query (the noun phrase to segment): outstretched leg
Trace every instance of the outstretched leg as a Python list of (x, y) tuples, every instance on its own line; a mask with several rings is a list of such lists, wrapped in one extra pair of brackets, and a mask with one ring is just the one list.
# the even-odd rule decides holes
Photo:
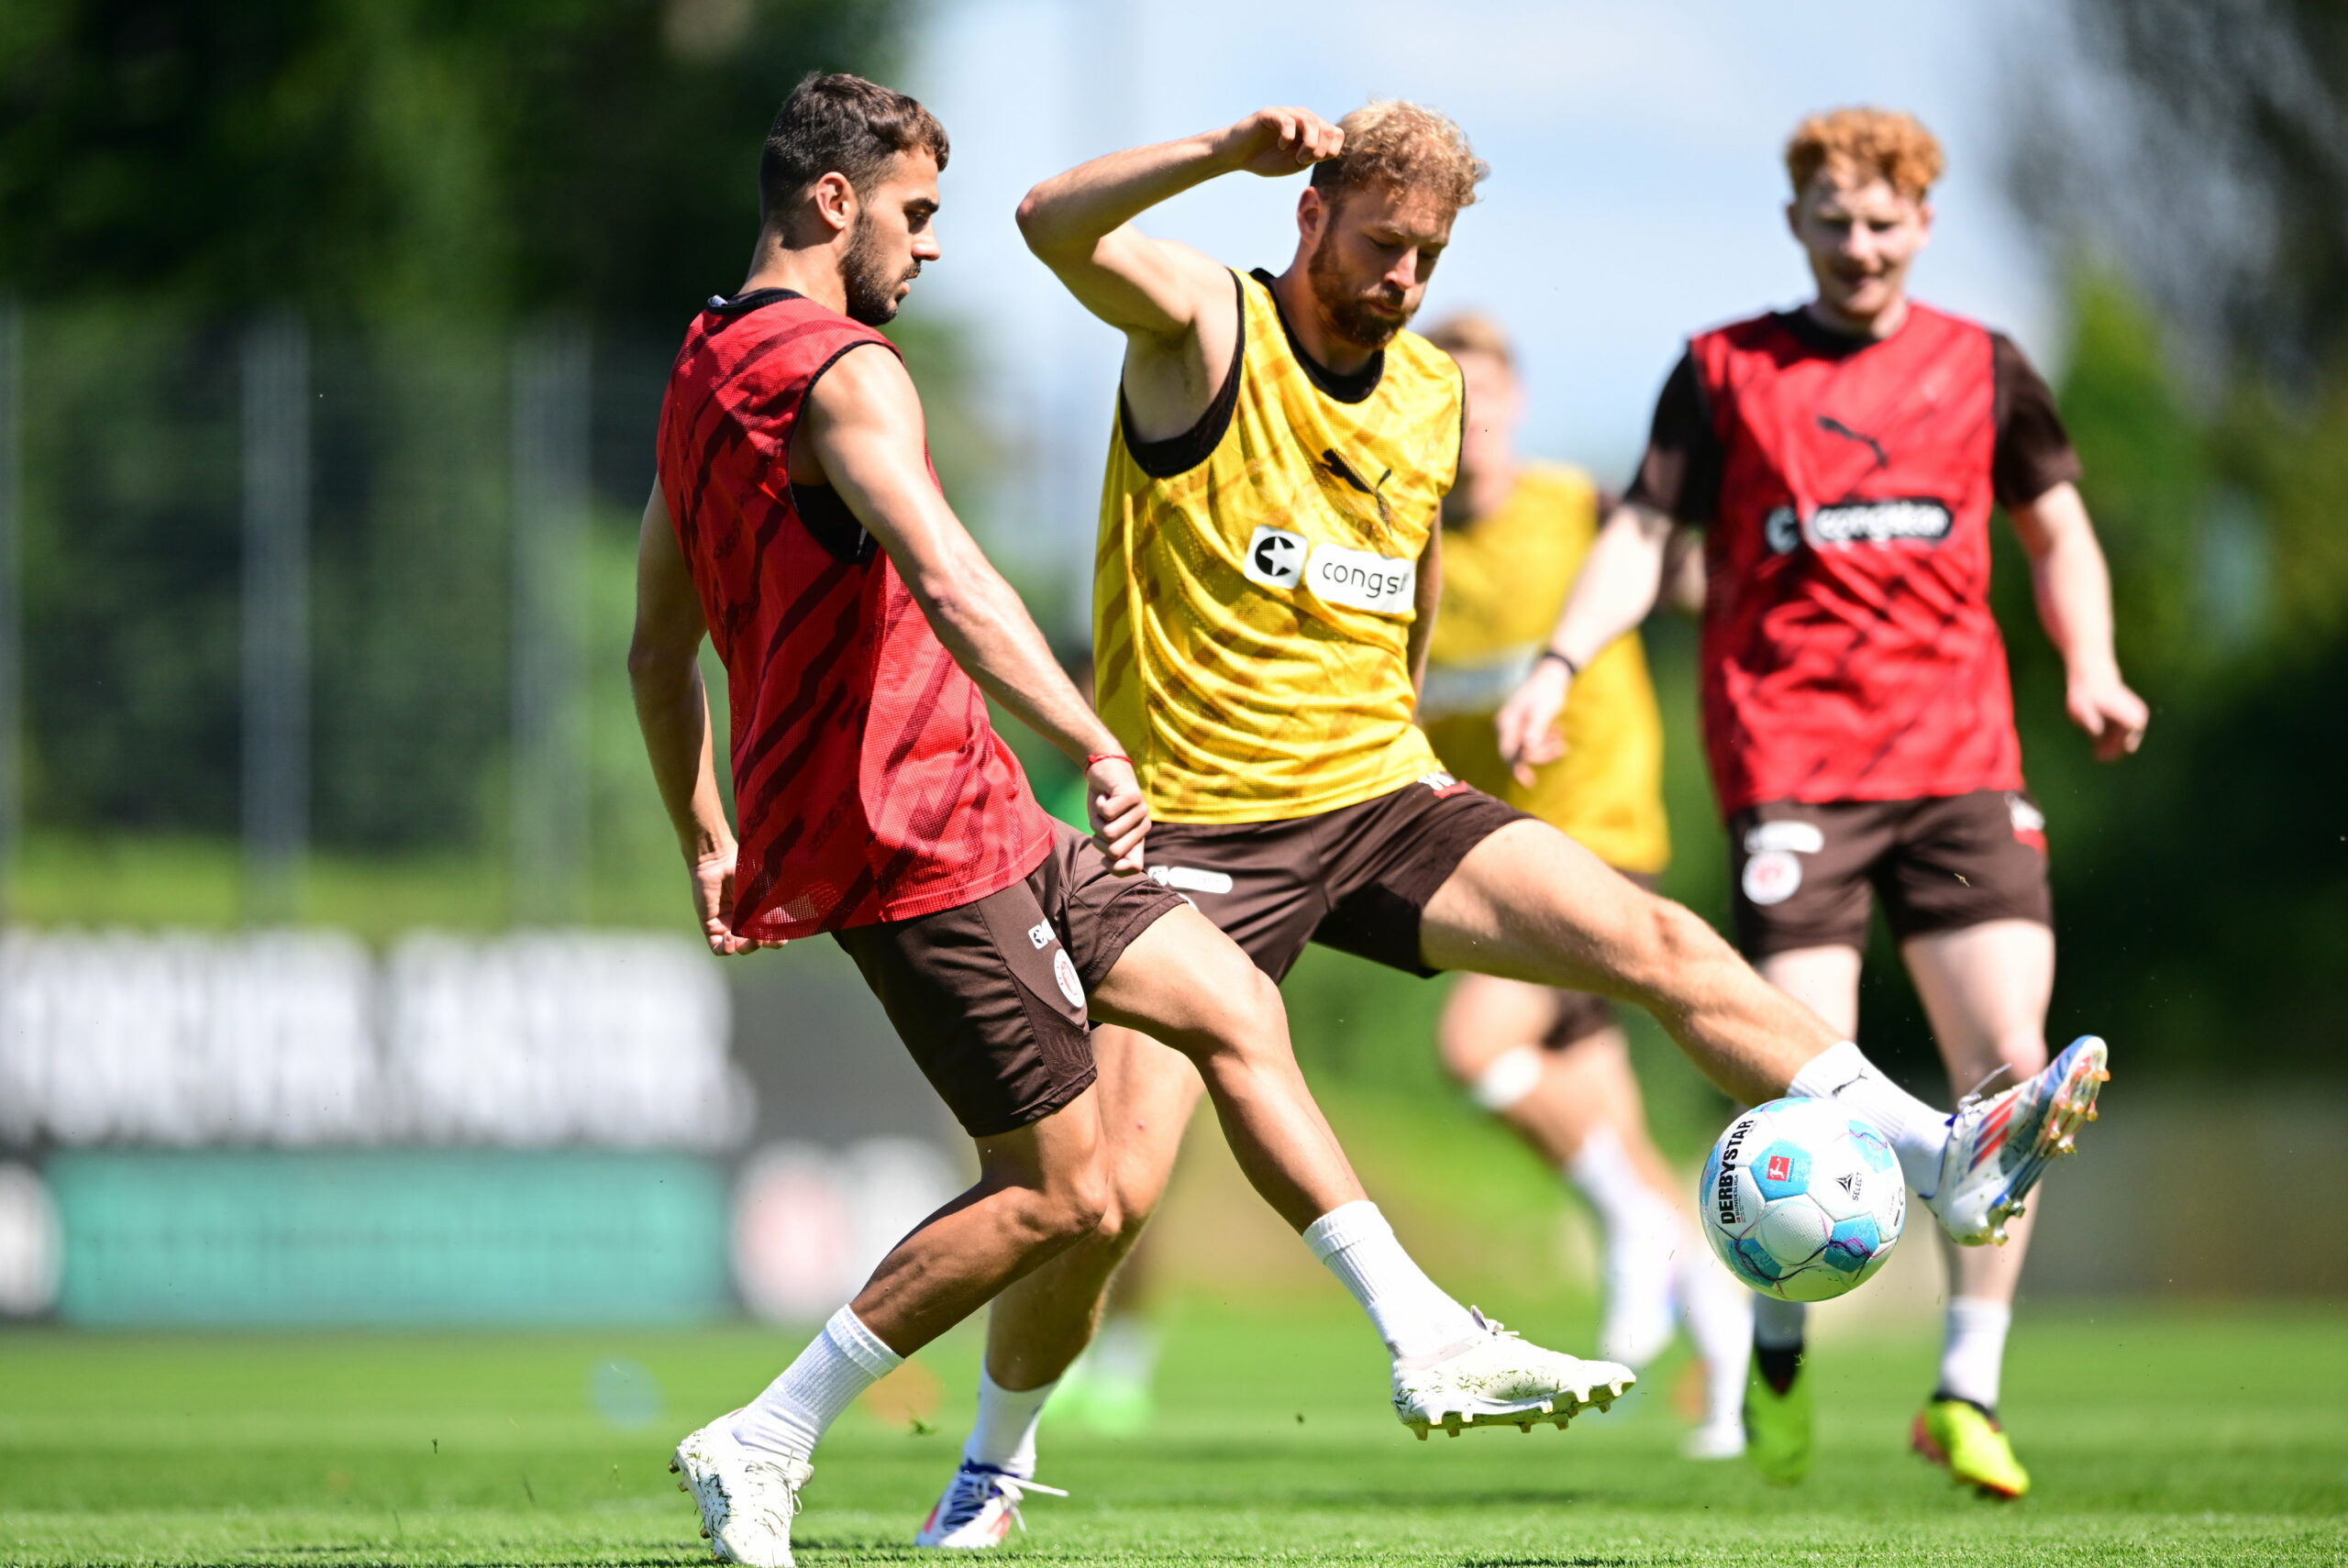
[(1421, 930), (1422, 956), (1432, 966), (1461, 968), (1624, 998), (1652, 1011), (1700, 1069), (1733, 1097), (1754, 1103), (1788, 1094), (1834, 1099), (1879, 1132), (1894, 1150), (1910, 1182), (1957, 1241), (1974, 1245), (1997, 1238), (2054, 1154), (2067, 1151), (2107, 1073), (2102, 1042), (2083, 1038), (2041, 1076), (1954, 1119), (1933, 1110), (1882, 1076), (1849, 1040), (1754, 973), (1709, 926), (1679, 905), (1645, 894), (1553, 827), (1525, 819), (1493, 833), (1474, 848), (1424, 907)]

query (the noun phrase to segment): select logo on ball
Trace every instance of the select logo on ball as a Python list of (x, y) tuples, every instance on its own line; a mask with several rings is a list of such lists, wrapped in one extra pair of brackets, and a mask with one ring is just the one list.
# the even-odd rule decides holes
[(1773, 1182), (1784, 1182), (1791, 1179), (1791, 1162), (1788, 1156), (1781, 1154), (1770, 1155), (1767, 1164), (1767, 1178)]

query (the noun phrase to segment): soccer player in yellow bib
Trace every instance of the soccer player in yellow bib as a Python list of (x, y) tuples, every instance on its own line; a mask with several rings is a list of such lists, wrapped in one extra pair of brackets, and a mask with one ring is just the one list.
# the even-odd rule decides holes
[[(1519, 460), (1513, 444), (1523, 404), (1512, 346), (1495, 321), (1471, 313), (1442, 321), (1425, 335), (1460, 366), (1468, 407), (1456, 482), (1442, 504), (1442, 588), (1419, 707), (1421, 723), (1448, 772), (1564, 831), (1619, 871), (1651, 887), (1668, 861), (1661, 720), (1638, 634), (1625, 635), (1588, 663), (1561, 717), (1567, 751), (1520, 782), (1500, 753), (1493, 715), (1540, 654), (1605, 507), (1589, 475), (1572, 467)], [(1660, 1353), (1683, 1320), (1705, 1370), (1704, 1417), (1683, 1445), (1693, 1458), (1731, 1458), (1744, 1445), (1741, 1414), (1751, 1330), (1750, 1297), (1715, 1265), (1680, 1203), (1683, 1189), (1650, 1138), (1623, 1029), (1605, 997), (1470, 972), (1454, 982), (1437, 1029), (1445, 1066), (1588, 1200), (1602, 1231), (1605, 1309), (1598, 1353), (1637, 1369)]]
[[(1097, 701), (1140, 777), (1152, 811), (1147, 873), (1190, 899), (1275, 979), (1314, 941), (1420, 975), (1460, 968), (1611, 995), (1646, 1007), (1725, 1092), (1753, 1103), (1791, 1093), (1833, 1098), (1885, 1137), (1939, 1219), (1961, 1242), (1984, 1243), (2036, 1177), (2032, 1159), (2085, 1112), (2034, 1080), (1950, 1119), (1900, 1090), (1814, 1015), (1759, 978), (1702, 920), (1629, 882), (1561, 832), (1444, 772), (1413, 716), (1440, 577), (1439, 507), (1455, 477), (1464, 419), (1460, 373), (1448, 356), (1406, 328), (1484, 171), (1457, 126), (1422, 106), (1390, 100), (1331, 123), (1303, 109), (1265, 109), (1218, 130), (1095, 159), (1031, 190), (1018, 214), (1028, 246), (1126, 345), (1104, 485), (1094, 603)], [(1161, 1194), (1202, 1085), (1186, 1059), (1142, 1035), (1103, 1028), (1093, 1038), (1113, 1186), (1102, 1226), (995, 1300), (976, 1422), (958, 1470), (916, 1539), (944, 1548), (998, 1544), (1036, 1482), (1035, 1427), (1052, 1387), (1091, 1336), (1108, 1280)], [(1478, 1315), (1467, 1332), (1400, 1295), (1362, 1287), (1396, 1366), (1396, 1412), (1418, 1430), (1532, 1423), (1509, 1336)], [(1206, 180), (1227, 174), (1290, 175), (1313, 171), (1297, 204), (1298, 247), (1283, 272), (1241, 272), (1133, 226), (1139, 214)], [(1316, 1224), (1312, 1248), (1335, 1270), (1392, 1234), (1368, 1202)], [(1474, 1357), (1477, 1375), (1422, 1386), (1436, 1354)], [(1629, 1371), (1600, 1361), (1586, 1368), (1622, 1387)]]

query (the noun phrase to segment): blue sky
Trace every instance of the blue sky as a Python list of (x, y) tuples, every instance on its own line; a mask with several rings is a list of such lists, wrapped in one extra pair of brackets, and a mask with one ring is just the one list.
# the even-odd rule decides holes
[[(1654, 394), (1689, 330), (1804, 296), (1806, 275), (1782, 226), (1781, 140), (1803, 112), (1851, 102), (1878, 102), (1916, 111), (1949, 149), (1934, 244), (1916, 273), (1921, 296), (2005, 328), (2044, 361), (2061, 348), (2053, 273), (2001, 193), (2003, 64), (2066, 47), (2057, 8), (1999, 0), (1755, 5), (1667, 0), (1634, 5), (1459, 0), (1442, 7), (1385, 0), (1280, 8), (1210, 0), (936, 0), (920, 32), (907, 85), (941, 114), (956, 144), (946, 183), (945, 259), (925, 279), (918, 308), (950, 311), (976, 330), (995, 414), (1029, 469), (1023, 492), (1061, 527), (1089, 535), (1119, 342), (1074, 306), (1021, 246), (1010, 215), (1021, 193), (1040, 177), (1101, 150), (1220, 126), (1265, 103), (1300, 103), (1334, 116), (1374, 95), (1413, 97), (1456, 117), (1494, 168), (1481, 203), (1463, 215), (1425, 309), (1491, 309), (1517, 333), (1532, 385), (1526, 446), (1619, 479), (1635, 455)], [(1282, 265), (1291, 252), (1297, 182), (1236, 176), (1205, 185), (1147, 216), (1143, 225), (1240, 265)]]

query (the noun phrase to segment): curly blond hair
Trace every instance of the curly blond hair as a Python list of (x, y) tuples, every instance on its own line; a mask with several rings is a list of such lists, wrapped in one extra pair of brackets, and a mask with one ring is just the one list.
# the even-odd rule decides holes
[(1796, 127), (1785, 149), (1786, 168), (1798, 197), (1822, 168), (1836, 173), (1882, 178), (1902, 195), (1921, 201), (1944, 171), (1944, 155), (1939, 142), (1911, 114), (1873, 107), (1845, 107), (1807, 117)]
[(1477, 185), (1490, 175), (1489, 165), (1476, 156), (1467, 136), (1455, 122), (1434, 111), (1405, 100), (1374, 100), (1344, 116), (1337, 124), (1346, 137), (1340, 154), (1313, 167), (1310, 183), (1334, 199), (1376, 183), (1404, 190), (1432, 190), (1456, 210), (1477, 202)]

